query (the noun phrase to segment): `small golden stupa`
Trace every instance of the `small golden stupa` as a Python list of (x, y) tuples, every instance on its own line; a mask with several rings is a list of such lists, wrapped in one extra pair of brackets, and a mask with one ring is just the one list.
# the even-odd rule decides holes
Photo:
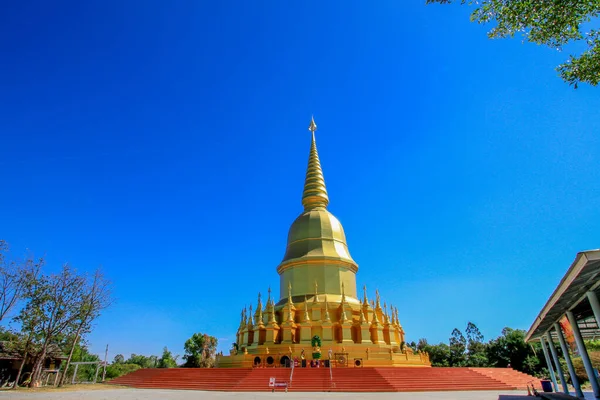
[(309, 126), (312, 136), (310, 152), (302, 199), (304, 210), (290, 227), (285, 255), (277, 268), (280, 279), (280, 299), (276, 302), (271, 296), (270, 288), (264, 306), (259, 292), (256, 308), (243, 309), (235, 342), (229, 356), (219, 356), (218, 367), (271, 367), (287, 365), (292, 363), (323, 366), (330, 363), (335, 366), (431, 366), (427, 353), (415, 353), (405, 345), (404, 331), (400, 323), (397, 308), (384, 302), (382, 307), (379, 294), (376, 290), (375, 301), (369, 301), (365, 286), (362, 300), (358, 298), (356, 283), (357, 264), (350, 255), (342, 225), (327, 209), (329, 201), (315, 139), (316, 125), (313, 118)]

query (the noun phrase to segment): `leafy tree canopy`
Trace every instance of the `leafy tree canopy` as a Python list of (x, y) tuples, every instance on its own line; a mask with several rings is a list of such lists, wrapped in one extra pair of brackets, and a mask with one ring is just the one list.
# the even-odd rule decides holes
[[(596, 21), (600, 11), (600, 0), (482, 0), (478, 1), (470, 0), (460, 0), (461, 4), (477, 5), (471, 16), (471, 20), (480, 23), (495, 23), (494, 27), (487, 33), (490, 38), (499, 38), (514, 37), (516, 33), (521, 33), (525, 39), (533, 43), (559, 49), (570, 42), (578, 42), (585, 45), (585, 49), (580, 55), (571, 55), (567, 61), (556, 68), (562, 79), (577, 88), (578, 84), (583, 82), (595, 86), (600, 82), (600, 31), (587, 26), (590, 21)], [(436, 3), (445, 4), (459, 1), (457, 0), (426, 0), (427, 4)]]
[(124, 356), (121, 354), (117, 354), (114, 358), (113, 363), (116, 364), (123, 364), (125, 361)]
[(186, 341), (184, 345), (185, 355), (183, 357), (185, 361), (184, 367), (212, 367), (214, 364), (214, 359), (216, 352), (218, 341), (215, 337), (200, 333), (194, 333), (191, 338)]
[(158, 357), (154, 355), (148, 356), (133, 354), (131, 354), (130, 358), (125, 361), (125, 364), (135, 364), (142, 368), (155, 368), (157, 364)]
[(450, 355), (449, 364), (456, 367), (465, 366), (466, 362), (466, 356), (465, 354), (467, 342), (464, 336), (461, 331), (455, 328), (452, 332), (449, 342)]
[(167, 347), (164, 347), (162, 356), (158, 360), (157, 368), (173, 368), (177, 367), (177, 363), (176, 361), (178, 356), (173, 356), (173, 354), (169, 351)]

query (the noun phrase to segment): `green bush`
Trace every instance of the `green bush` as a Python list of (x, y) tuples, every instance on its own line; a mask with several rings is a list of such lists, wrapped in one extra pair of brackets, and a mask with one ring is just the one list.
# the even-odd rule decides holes
[(106, 373), (106, 380), (114, 379), (127, 374), (135, 371), (141, 368), (138, 364), (128, 364), (114, 363), (107, 366)]
[[(585, 382), (589, 380), (586, 373), (581, 357), (574, 357), (572, 360), (575, 371), (578, 378), (581, 383)], [(592, 363), (593, 367), (597, 369), (600, 368), (600, 352), (593, 351), (589, 351), (589, 356)]]

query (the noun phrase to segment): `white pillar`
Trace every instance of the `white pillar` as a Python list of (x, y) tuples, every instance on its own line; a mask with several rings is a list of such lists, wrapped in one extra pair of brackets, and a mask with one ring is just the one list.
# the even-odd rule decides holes
[(569, 353), (569, 349), (567, 345), (561, 328), (559, 323), (554, 323), (554, 327), (557, 333), (559, 341), (569, 372), (577, 397), (583, 398), (584, 396), (577, 378), (571, 358)]
[(569, 321), (572, 327), (576, 343), (584, 365), (587, 374), (593, 390), (595, 398), (600, 398), (600, 388), (597, 380), (586, 348), (574, 315), (570, 310), (566, 314)]
[(593, 312), (595, 318), (598, 325), (600, 326), (600, 303), (596, 294), (594, 291), (590, 291), (586, 293)]
[(561, 385), (563, 388), (563, 392), (568, 395), (569, 392), (566, 380), (560, 364), (559, 357), (553, 342), (550, 331), (546, 332), (546, 338), (548, 342), (549, 346), (554, 362), (556, 366), (557, 372), (561, 381)]
[(557, 383), (553, 365), (549, 355), (548, 350), (546, 346), (545, 341), (543, 336), (540, 337), (540, 343), (541, 341), (542, 348), (547, 364), (551, 379), (554, 387), (554, 391), (558, 393), (558, 383)]

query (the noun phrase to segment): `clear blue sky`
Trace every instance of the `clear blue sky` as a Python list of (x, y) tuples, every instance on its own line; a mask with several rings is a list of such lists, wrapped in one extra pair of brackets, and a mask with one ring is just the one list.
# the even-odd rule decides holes
[(20, 1), (4, 3), (0, 19), (0, 168), (2, 180), (0, 234), (19, 255), (27, 249), (47, 257), (49, 272), (67, 261), (80, 270), (92, 270), (101, 265), (114, 284), (115, 304), (102, 315), (89, 339), (93, 351), (101, 353), (109, 342), (111, 359), (116, 353), (160, 354), (164, 345), (182, 355), (184, 341), (198, 330), (217, 336), (224, 351), (229, 348), (239, 322), (239, 310), (271, 286), (278, 296), (279, 280), (275, 270), (284, 253), (288, 227), (301, 211), (301, 194), (310, 141), (307, 126), (313, 113), (318, 125), (317, 138), (331, 203), (329, 208), (344, 224), (351, 253), (359, 265), (358, 285), (380, 290), (383, 299), (398, 306), (408, 340), (446, 341), (453, 329), (474, 321), (487, 339), (497, 336), (504, 326), (527, 329), (579, 251), (599, 247), (600, 199), (600, 89), (584, 86), (575, 91), (557, 77), (553, 68), (569, 55), (515, 40), (487, 40), (486, 27), (469, 23), (467, 6), (426, 6), (420, 2), (307, 1), (303, 2)]

